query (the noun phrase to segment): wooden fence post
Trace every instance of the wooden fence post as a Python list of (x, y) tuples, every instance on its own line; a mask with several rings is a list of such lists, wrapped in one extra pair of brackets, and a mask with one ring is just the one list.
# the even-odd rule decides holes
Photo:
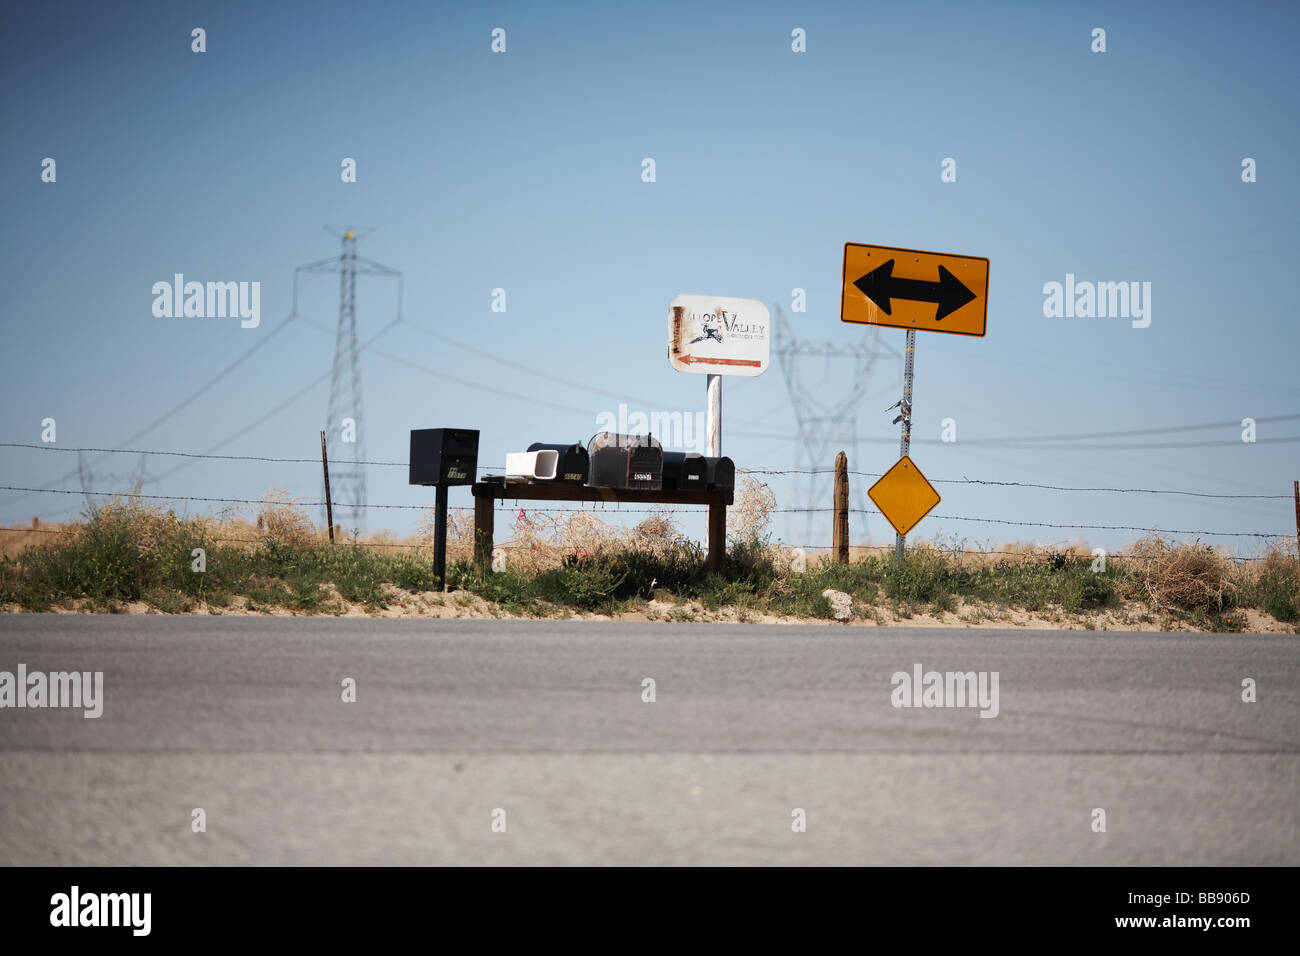
[(847, 457), (845, 451), (837, 453), (835, 464), (834, 490), (833, 547), (836, 562), (848, 564), (849, 560), (849, 519), (848, 515), (849, 495)]
[(332, 545), (335, 541), (335, 528), (332, 519), (332, 507), (329, 478), (326, 445), (326, 434), (323, 429), (320, 434), (324, 483), (325, 502), (327, 511), (327, 523), (329, 530), (329, 540)]

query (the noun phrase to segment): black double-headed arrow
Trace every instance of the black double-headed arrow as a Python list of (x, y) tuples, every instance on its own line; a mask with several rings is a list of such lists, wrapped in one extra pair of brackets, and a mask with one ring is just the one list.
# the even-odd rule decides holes
[(891, 298), (937, 303), (936, 321), (942, 319), (976, 298), (975, 294), (942, 265), (938, 267), (939, 278), (937, 282), (893, 277), (894, 259), (889, 260), (852, 283), (887, 315), (891, 314)]

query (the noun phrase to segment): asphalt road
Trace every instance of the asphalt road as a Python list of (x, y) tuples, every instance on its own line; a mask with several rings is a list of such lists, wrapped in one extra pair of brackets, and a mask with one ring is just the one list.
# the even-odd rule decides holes
[[(1179, 864), (1300, 864), (1300, 638), (1271, 636), (548, 622), (0, 615), (0, 671), (103, 671), (103, 716), (93, 720), (72, 709), (0, 708), (0, 864)], [(987, 719), (972, 707), (895, 708), (891, 674), (923, 671), (998, 672), (998, 714)], [(1242, 702), (1242, 679), (1256, 680), (1258, 701)], [(192, 832), (193, 809), (204, 810), (207, 832)], [(807, 832), (792, 832), (794, 808), (803, 809)], [(355, 679), (356, 702), (342, 700), (344, 679)], [(642, 701), (645, 678), (655, 680), (655, 702)], [(1105, 810), (1105, 832), (1094, 832), (1097, 809)], [(497, 809), (504, 811), (505, 832), (492, 830)]]

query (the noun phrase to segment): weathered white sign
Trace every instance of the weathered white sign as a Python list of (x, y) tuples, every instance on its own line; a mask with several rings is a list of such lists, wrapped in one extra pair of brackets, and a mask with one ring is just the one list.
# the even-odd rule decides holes
[(769, 311), (760, 300), (700, 295), (679, 295), (671, 302), (668, 331), (668, 356), (673, 368), (679, 371), (727, 375), (754, 376), (761, 374), (769, 364), (771, 323)]

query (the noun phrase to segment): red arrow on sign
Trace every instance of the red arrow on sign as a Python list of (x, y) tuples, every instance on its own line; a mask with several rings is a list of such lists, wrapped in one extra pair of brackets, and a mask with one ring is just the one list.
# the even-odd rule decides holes
[(707, 364), (741, 366), (761, 367), (762, 363), (758, 360), (695, 357), (688, 355), (683, 355), (678, 360), (687, 364)]

